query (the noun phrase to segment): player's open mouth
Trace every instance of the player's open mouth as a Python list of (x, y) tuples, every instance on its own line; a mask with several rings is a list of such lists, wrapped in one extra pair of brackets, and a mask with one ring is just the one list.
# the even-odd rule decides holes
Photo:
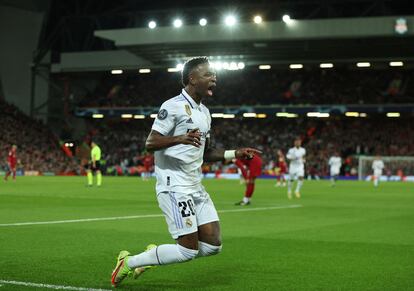
[(207, 90), (208, 95), (211, 96), (213, 95), (213, 91), (215, 87), (215, 85), (212, 85), (208, 87)]

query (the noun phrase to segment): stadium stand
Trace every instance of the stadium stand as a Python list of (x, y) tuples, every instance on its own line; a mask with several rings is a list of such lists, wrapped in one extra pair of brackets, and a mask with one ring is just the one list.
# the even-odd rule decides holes
[[(412, 103), (414, 99), (414, 88), (410, 80), (413, 74), (412, 70), (406, 69), (382, 69), (376, 70), (337, 68), (330, 70), (322, 70), (318, 68), (298, 70), (270, 70), (262, 71), (252, 68), (247, 68), (240, 71), (218, 71), (218, 85), (214, 98), (205, 101), (209, 106), (216, 105), (260, 105), (283, 104), (367, 104)], [(95, 87), (77, 96), (74, 101), (78, 107), (117, 107), (140, 106), (158, 106), (165, 100), (176, 93), (180, 88), (180, 74), (163, 71), (154, 71), (149, 74), (138, 74), (134, 71), (134, 73), (119, 75), (102, 74)], [(68, 75), (68, 80), (72, 79), (72, 84), (76, 86), (76, 77)]]
[[(349, 176), (357, 176), (357, 160), (355, 156), (360, 154), (371, 155), (377, 154), (398, 156), (414, 155), (414, 137), (405, 135), (409, 131), (414, 130), (414, 126), (406, 118), (392, 119), (376, 116), (371, 116), (364, 118), (332, 117), (328, 119), (297, 118), (293, 119), (270, 118), (264, 119), (213, 119), (212, 132), (212, 145), (221, 148), (235, 148), (239, 144), (257, 147), (264, 152), (263, 156), (265, 168), (272, 171), (277, 149), (281, 149), (285, 152), (291, 147), (295, 137), (300, 136), (304, 141), (304, 145), (307, 150), (307, 174), (314, 176), (327, 176), (329, 171), (327, 162), (331, 154), (335, 151), (339, 151), (344, 160), (343, 174)], [(100, 143), (104, 151), (108, 167), (121, 167), (124, 173), (128, 173), (128, 167), (135, 167), (140, 164), (139, 157), (144, 149), (145, 140), (152, 124), (152, 120), (148, 120), (113, 122), (91, 121), (89, 125), (91, 133)], [(224, 166), (219, 163), (218, 165), (209, 165), (210, 169), (216, 169)]]
[(18, 147), (18, 169), (25, 172), (34, 171), (43, 173), (66, 174), (73, 174), (77, 173), (79, 167), (76, 161), (66, 156), (60, 146), (59, 141), (46, 125), (27, 116), (15, 106), (0, 100), (0, 137), (0, 166), (6, 167), (7, 155), (11, 145), (15, 143)]
[[(261, 120), (237, 118), (229, 120), (213, 119), (213, 142), (219, 147), (235, 147), (234, 141), (263, 150), (266, 168), (271, 169), (277, 148), (287, 150), (296, 136), (303, 136), (308, 153), (307, 174), (322, 176), (328, 174), (327, 159), (334, 150), (339, 150), (346, 163), (342, 174), (355, 176), (357, 161), (351, 157), (358, 154), (405, 155), (414, 155), (413, 140), (407, 140), (406, 133), (409, 128), (414, 129), (411, 123), (403, 118), (393, 120), (373, 114), (366, 118), (331, 117), (327, 119), (298, 118), (289, 120), (272, 117)], [(413, 86), (409, 83), (412, 71), (399, 69), (365, 70), (336, 69), (332, 70), (279, 70), (259, 71), (251, 68), (243, 71), (220, 72), (218, 87), (213, 98), (204, 102), (209, 105), (305, 104), (349, 104), (353, 103), (362, 104), (413, 103)], [(0, 145), (3, 164), (10, 144), (16, 143), (19, 147), (20, 167), (27, 171), (34, 170), (42, 172), (64, 173), (79, 173), (80, 165), (88, 159), (88, 151), (84, 151), (78, 146), (76, 157), (79, 161), (68, 158), (59, 147), (58, 140), (46, 126), (28, 117), (12, 105), (1, 102), (2, 139)], [(84, 107), (151, 106), (158, 107), (163, 100), (175, 95), (181, 88), (179, 73), (170, 73), (163, 71), (156, 71), (149, 74), (129, 74), (119, 75), (99, 74), (101, 77), (94, 89), (83, 95), (75, 96), (75, 104)], [(96, 139), (103, 150), (107, 173), (130, 174), (130, 169), (141, 165), (140, 157), (144, 149), (144, 144), (152, 123), (152, 119), (147, 118), (143, 120), (87, 120), (88, 132), (84, 139), (85, 143), (78, 139), (77, 145), (84, 145), (92, 138)], [(72, 81), (76, 83), (78, 76), (73, 75)], [(221, 168), (220, 164), (209, 168)]]

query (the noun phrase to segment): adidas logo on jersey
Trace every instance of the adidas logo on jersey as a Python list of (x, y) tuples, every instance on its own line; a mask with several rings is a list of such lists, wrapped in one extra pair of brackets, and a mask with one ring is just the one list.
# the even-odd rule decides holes
[(191, 118), (190, 118), (185, 122), (187, 123), (191, 123), (192, 125), (193, 122)]

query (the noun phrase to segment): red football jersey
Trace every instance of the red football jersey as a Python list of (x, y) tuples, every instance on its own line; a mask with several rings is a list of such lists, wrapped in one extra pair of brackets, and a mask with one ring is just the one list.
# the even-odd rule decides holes
[(16, 165), (17, 161), (17, 158), (16, 151), (14, 151), (10, 150), (8, 154), (8, 163), (10, 163), (12, 165)]
[(145, 155), (142, 161), (144, 166), (147, 171), (149, 171), (152, 167), (154, 163), (154, 159), (152, 155)]
[(285, 161), (284, 158), (279, 158), (278, 165), (279, 170), (280, 168), (280, 173), (282, 174), (286, 173), (287, 169), (287, 166)]
[(237, 167), (241, 170), (243, 178), (246, 179), (248, 178), (248, 173), (247, 168), (243, 161), (243, 160), (240, 159), (236, 159), (235, 162), (234, 162)]
[(262, 160), (260, 156), (256, 154), (253, 158), (249, 160), (241, 159), (237, 159), (237, 161), (238, 163), (235, 164), (241, 164), (245, 165), (248, 170), (248, 177), (250, 177), (254, 178), (260, 175), (261, 173), (262, 164)]

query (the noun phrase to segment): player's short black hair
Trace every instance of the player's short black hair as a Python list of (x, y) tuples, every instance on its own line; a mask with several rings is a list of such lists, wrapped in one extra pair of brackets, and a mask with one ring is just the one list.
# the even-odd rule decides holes
[(206, 63), (209, 63), (209, 61), (207, 57), (205, 56), (199, 56), (201, 57), (196, 57), (192, 58), (185, 62), (182, 72), (182, 82), (183, 86), (184, 86), (188, 85), (189, 81), (189, 75), (193, 69), (197, 67), (198, 65)]

